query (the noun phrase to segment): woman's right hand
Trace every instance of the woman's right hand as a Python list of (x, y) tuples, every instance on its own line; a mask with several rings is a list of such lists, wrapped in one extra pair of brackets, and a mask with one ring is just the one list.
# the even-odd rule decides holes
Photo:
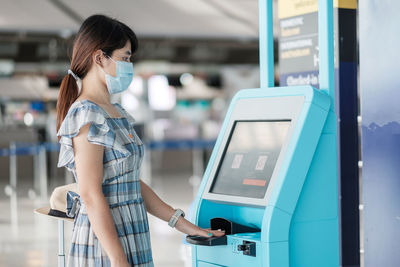
[(210, 237), (215, 236), (219, 237), (225, 235), (225, 231), (207, 229), (201, 228), (196, 225), (193, 224), (184, 218), (180, 216), (176, 225), (176, 229), (188, 235), (196, 235), (206, 237)]
[(206, 228), (200, 228), (195, 232), (194, 236), (195, 235), (206, 237), (212, 237), (212, 236), (216, 237), (220, 237), (225, 235), (225, 231), (221, 230), (211, 230), (210, 228), (204, 229)]

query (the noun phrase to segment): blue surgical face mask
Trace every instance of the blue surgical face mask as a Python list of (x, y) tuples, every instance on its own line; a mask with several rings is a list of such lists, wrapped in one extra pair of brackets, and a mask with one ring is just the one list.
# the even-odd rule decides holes
[(105, 54), (107, 57), (116, 63), (116, 77), (112, 77), (114, 76), (108, 74), (103, 70), (105, 74), (106, 82), (108, 90), (110, 94), (114, 94), (119, 93), (126, 90), (129, 86), (132, 81), (134, 72), (133, 69), (133, 64), (128, 62), (122, 61), (116, 61), (114, 60), (109, 56)]

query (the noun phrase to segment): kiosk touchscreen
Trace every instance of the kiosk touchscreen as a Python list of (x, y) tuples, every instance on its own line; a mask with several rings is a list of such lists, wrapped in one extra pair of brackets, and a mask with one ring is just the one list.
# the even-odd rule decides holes
[(210, 189), (210, 193), (235, 196), (248, 197), (263, 199), (279, 155), (290, 125), (290, 121), (236, 121), (233, 126), (232, 132), (221, 159), (214, 179)]
[(203, 267), (222, 266), (338, 266), (337, 231), (337, 201), (336, 168), (330, 152), (332, 138), (336, 138), (335, 132), (330, 131), (330, 125), (336, 121), (330, 108), (330, 98), (325, 94), (308, 86), (260, 89), (250, 89), (239, 91), (232, 100), (197, 196), (194, 203), (193, 222), (201, 227), (225, 230), (226, 236), (206, 238), (197, 236), (187, 236), (187, 242), (193, 244), (193, 266)]

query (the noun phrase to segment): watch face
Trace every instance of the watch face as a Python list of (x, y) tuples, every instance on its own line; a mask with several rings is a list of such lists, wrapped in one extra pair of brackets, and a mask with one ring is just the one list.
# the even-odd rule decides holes
[(177, 215), (180, 214), (178, 215), (184, 217), (185, 215), (184, 211), (180, 209), (177, 209), (176, 213)]
[(183, 210), (181, 210), (182, 216), (183, 217), (185, 217), (185, 214)]

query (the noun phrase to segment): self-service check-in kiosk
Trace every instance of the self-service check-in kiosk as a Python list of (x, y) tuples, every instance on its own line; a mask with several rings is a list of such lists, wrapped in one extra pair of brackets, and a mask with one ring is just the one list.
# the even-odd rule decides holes
[[(339, 266), (339, 243), (336, 122), (332, 84), (333, 78), (332, 69), (333, 46), (326, 45), (327, 49), (320, 47), (320, 84), (322, 89), (326, 85), (327, 90), (317, 90), (310, 86), (283, 87), (240, 90), (234, 97), (228, 110), (193, 207), (193, 222), (203, 228), (224, 229), (227, 236), (206, 238), (197, 236), (187, 236), (186, 240), (193, 245), (193, 266), (202, 267), (225, 266), (270, 266), (274, 267), (299, 266)], [(332, 1), (320, 1), (319, 10), (323, 9), (327, 13), (332, 12)], [(331, 30), (333, 39), (333, 30), (328, 27), (328, 32), (320, 37), (320, 44), (326, 44)], [(271, 86), (271, 74), (266, 84)]]

